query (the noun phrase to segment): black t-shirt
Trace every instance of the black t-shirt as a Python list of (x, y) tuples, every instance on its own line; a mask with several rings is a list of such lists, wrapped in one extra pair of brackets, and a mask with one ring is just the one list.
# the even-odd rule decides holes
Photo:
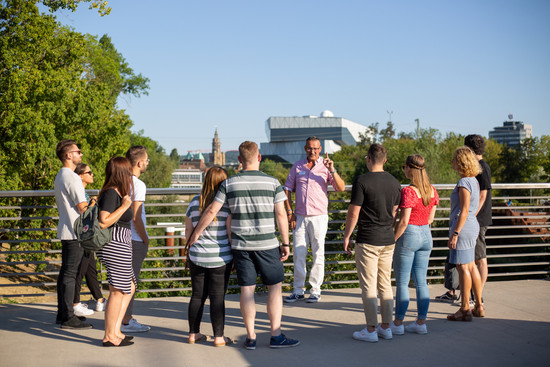
[[(122, 198), (115, 189), (109, 188), (99, 197), (98, 201), (98, 205), (101, 210), (111, 213), (118, 209), (122, 203)], [(116, 224), (121, 227), (127, 228), (131, 228), (131, 220), (133, 219), (132, 208), (130, 207), (121, 217)]]
[(393, 228), (394, 219), (393, 214), (393, 208), (400, 204), (401, 190), (401, 186), (397, 180), (390, 174), (386, 172), (369, 172), (358, 177), (353, 184), (350, 204), (361, 206), (358, 222), (358, 230), (356, 238), (356, 243), (365, 243), (370, 245), (383, 246), (390, 245), (395, 243)]
[(492, 190), (491, 181), (491, 170), (488, 164), (482, 159), (479, 162), (482, 169), (482, 173), (476, 176), (478, 182), (481, 190), (487, 190), (487, 195), (484, 204), (476, 216), (480, 226), (488, 226), (492, 224), (492, 205), (491, 188)]

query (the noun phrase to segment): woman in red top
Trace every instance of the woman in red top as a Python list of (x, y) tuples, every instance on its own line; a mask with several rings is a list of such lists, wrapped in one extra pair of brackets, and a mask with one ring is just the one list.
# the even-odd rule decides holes
[[(420, 155), (416, 154), (407, 157), (404, 167), (406, 177), (411, 181), (411, 185), (402, 189), (399, 220), (394, 229), (396, 244), (394, 255), (394, 272), (396, 279), (396, 299), (395, 320), (390, 326), (393, 334), (400, 335), (406, 331), (421, 334), (427, 334), (427, 328), (425, 322), (429, 306), (429, 291), (426, 278), (429, 259), (433, 244), (430, 227), (435, 215), (436, 207), (439, 203), (439, 197), (437, 191), (430, 184), (425, 168), (424, 158)], [(416, 288), (418, 315), (416, 322), (411, 323), (404, 327), (403, 322), (409, 303), (409, 292), (408, 287), (411, 271)]]

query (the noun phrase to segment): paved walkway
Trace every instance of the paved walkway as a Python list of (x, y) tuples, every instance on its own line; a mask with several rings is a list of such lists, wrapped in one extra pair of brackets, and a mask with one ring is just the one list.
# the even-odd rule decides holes
[[(97, 313), (88, 319), (95, 326), (93, 330), (77, 331), (62, 330), (53, 324), (56, 311), (55, 304), (0, 305), (0, 366), (80, 366), (84, 367), (115, 366), (199, 366), (203, 367), (224, 366), (395, 366), (399, 365), (414, 366), (550, 366), (550, 281), (542, 280), (488, 282), (485, 294), (487, 317), (468, 323), (446, 321), (445, 316), (458, 308), (448, 304), (431, 302), (428, 318), (428, 335), (407, 334), (371, 344), (351, 339), (351, 333), (364, 327), (364, 316), (358, 288), (323, 292), (321, 303), (315, 304), (298, 303), (284, 308), (283, 327), (288, 336), (299, 339), (302, 343), (299, 347), (280, 350), (268, 349), (269, 327), (265, 307), (266, 295), (257, 295), (258, 309), (257, 320), (258, 348), (254, 351), (244, 350), (240, 345), (245, 336), (236, 294), (227, 297), (226, 335), (238, 340), (240, 344), (216, 349), (212, 344), (192, 345), (186, 343), (188, 297), (141, 299), (136, 301), (135, 310), (138, 320), (152, 326), (150, 333), (136, 334), (135, 345), (122, 348), (106, 348), (99, 346), (103, 333), (103, 313)], [(431, 297), (441, 294), (445, 291), (441, 285), (432, 285), (430, 289)], [(211, 328), (206, 313), (203, 331), (211, 336)], [(413, 300), (410, 311), (414, 311), (416, 306)]]

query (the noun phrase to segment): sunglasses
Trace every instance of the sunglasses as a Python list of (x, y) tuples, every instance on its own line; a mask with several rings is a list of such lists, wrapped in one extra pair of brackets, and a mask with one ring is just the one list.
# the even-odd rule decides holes
[(75, 153), (75, 152), (81, 155), (82, 155), (82, 154), (81, 150), (75, 150), (73, 151), (68, 152), (71, 153)]
[(88, 174), (92, 176), (93, 176), (93, 172), (92, 171), (89, 171), (81, 173), (84, 174)]

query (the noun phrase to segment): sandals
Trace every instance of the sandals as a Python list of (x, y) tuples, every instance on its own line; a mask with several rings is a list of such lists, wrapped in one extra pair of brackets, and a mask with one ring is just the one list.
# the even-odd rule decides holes
[(220, 343), (214, 343), (214, 346), (217, 347), (222, 347), (224, 346), (233, 344), (234, 342), (231, 338), (227, 337), (224, 337), (224, 342)]
[(470, 322), (473, 318), (471, 309), (466, 312), (465, 312), (461, 309), (459, 309), (455, 314), (447, 315), (447, 320), (452, 321), (461, 321)]
[(484, 308), (475, 307), (475, 308), (471, 310), (473, 316), (478, 317), (485, 317), (485, 312)]
[(190, 344), (193, 344), (205, 342), (207, 341), (207, 337), (208, 336), (200, 334), (202, 335), (197, 339), (193, 340), (188, 339), (188, 343)]

